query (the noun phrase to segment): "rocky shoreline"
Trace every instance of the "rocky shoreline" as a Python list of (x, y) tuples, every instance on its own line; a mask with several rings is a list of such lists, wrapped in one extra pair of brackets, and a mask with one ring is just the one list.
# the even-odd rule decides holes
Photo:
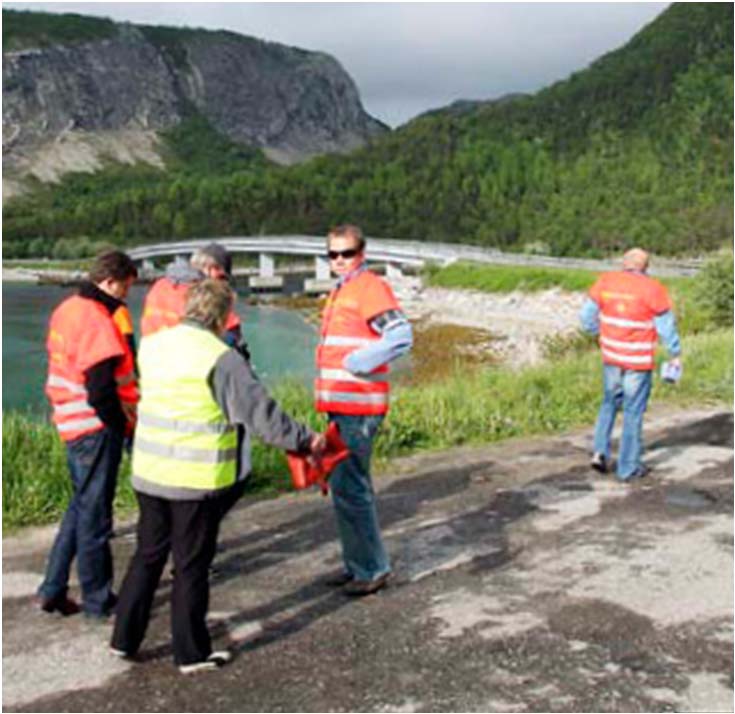
[(392, 283), (396, 294), (411, 320), (434, 324), (458, 325), (488, 332), (493, 341), (493, 351), (502, 361), (515, 367), (521, 367), (539, 363), (544, 357), (544, 346), (547, 340), (576, 335), (579, 326), (578, 314), (584, 299), (584, 293), (565, 291), (557, 288), (536, 292), (488, 293), (472, 290), (426, 287), (418, 277), (405, 277)]

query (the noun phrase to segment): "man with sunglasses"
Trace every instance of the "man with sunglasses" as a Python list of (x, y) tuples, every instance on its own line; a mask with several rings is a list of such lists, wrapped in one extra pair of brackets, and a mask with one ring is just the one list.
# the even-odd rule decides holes
[(413, 341), (411, 326), (387, 283), (365, 266), (365, 241), (360, 227), (344, 223), (334, 228), (328, 233), (328, 254), (331, 270), (338, 276), (337, 285), (330, 295), (324, 310), (320, 340), (317, 350), (316, 410), (327, 413), (330, 421), (336, 422), (342, 438), (352, 453), (331, 473), (330, 484), (343, 556), (343, 571), (328, 581), (332, 586), (343, 586), (346, 594), (356, 596), (370, 595), (384, 586), (392, 569), (382, 541), (370, 472), (370, 463), (373, 441), (388, 409), (389, 384), (387, 380), (388, 363), (409, 351)]

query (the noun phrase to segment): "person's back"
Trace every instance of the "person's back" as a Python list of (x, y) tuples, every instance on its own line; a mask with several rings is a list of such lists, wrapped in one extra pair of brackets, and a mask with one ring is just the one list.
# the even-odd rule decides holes
[(184, 314), (187, 294), (190, 286), (201, 279), (201, 274), (187, 263), (175, 262), (168, 266), (164, 277), (158, 279), (152, 286), (145, 297), (141, 319), (141, 335), (145, 337), (165, 328), (169, 328), (178, 324)]
[(603, 398), (595, 428), (591, 467), (605, 474), (610, 464), (611, 436), (617, 413), (622, 407), (624, 415), (619, 457), (616, 469), (619, 480), (627, 481), (645, 476), (649, 468), (641, 462), (642, 442), (642, 423), (650, 393), (658, 338), (663, 341), (676, 366), (680, 367), (679, 356), (681, 350), (670, 299), (664, 286), (646, 274), (649, 258), (645, 251), (635, 248), (626, 252), (623, 258), (623, 270), (603, 274), (592, 287), (580, 313), (582, 328), (590, 334), (598, 334), (603, 366)]
[[(190, 287), (208, 276), (202, 271), (208, 269), (213, 275), (217, 274), (225, 277), (230, 274), (224, 268), (220, 269), (212, 257), (202, 250), (198, 250), (192, 258), (193, 263), (175, 261), (167, 266), (165, 275), (154, 283), (146, 295), (141, 318), (141, 336), (146, 337), (162, 329), (170, 328), (178, 324), (184, 316), (187, 297)], [(241, 340), (241, 320), (233, 308), (228, 314), (223, 339), (229, 346), (236, 346)], [(219, 252), (209, 247), (203, 250), (212, 250), (229, 268), (230, 264), (225, 250), (223, 258)]]
[(600, 312), (600, 344), (603, 360), (606, 364), (616, 364), (629, 369), (647, 370), (653, 369), (657, 337), (654, 319), (672, 307), (664, 285), (642, 272), (632, 271), (614, 271), (602, 275), (590, 291), (590, 296), (598, 305)]

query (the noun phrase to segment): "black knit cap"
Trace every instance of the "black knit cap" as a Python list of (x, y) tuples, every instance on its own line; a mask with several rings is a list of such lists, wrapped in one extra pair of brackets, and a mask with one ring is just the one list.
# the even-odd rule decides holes
[(201, 252), (215, 260), (218, 265), (225, 271), (228, 276), (231, 276), (232, 266), (232, 259), (229, 253), (222, 245), (212, 242), (201, 249)]

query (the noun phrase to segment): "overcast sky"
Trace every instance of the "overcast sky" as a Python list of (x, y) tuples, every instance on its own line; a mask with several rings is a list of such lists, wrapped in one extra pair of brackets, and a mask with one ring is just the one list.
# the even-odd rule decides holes
[(137, 23), (224, 29), (304, 48), (328, 52), (337, 59), (357, 83), (366, 111), (394, 127), (426, 110), (443, 106), (459, 99), (491, 99), (513, 92), (533, 92), (586, 66), (599, 56), (620, 46), (667, 7), (668, 3), (189, 3), (3, 2), (3, 7), (98, 15)]

